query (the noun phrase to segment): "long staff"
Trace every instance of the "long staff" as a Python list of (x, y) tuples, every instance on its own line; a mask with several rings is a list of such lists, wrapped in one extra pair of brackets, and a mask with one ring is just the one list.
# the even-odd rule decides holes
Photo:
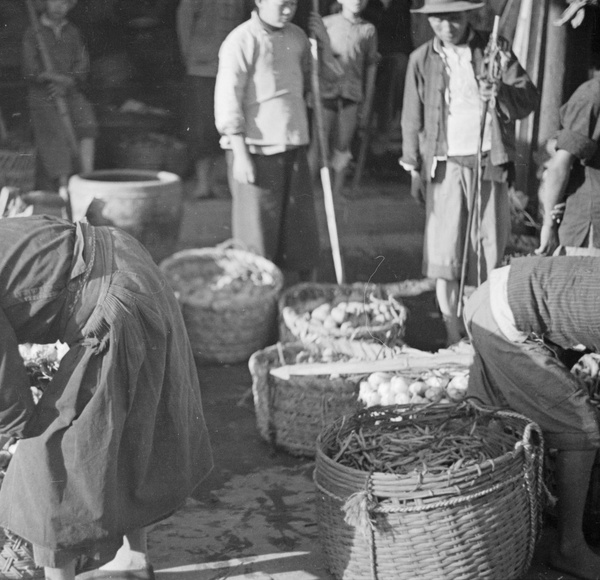
[[(54, 99), (60, 119), (63, 125), (68, 144), (75, 157), (79, 160), (79, 148), (77, 138), (73, 126), (66, 101), (62, 95), (55, 94)], [(32, 0), (26, 0), (27, 7), (31, 23), (33, 29), (45, 72), (50, 73), (54, 72), (54, 66), (40, 28), (37, 14), (34, 6)]]
[[(479, 137), (477, 146), (476, 167), (476, 177), (470, 202), (467, 225), (464, 242), (457, 308), (457, 316), (462, 316), (463, 300), (467, 272), (471, 233), (476, 208), (481, 199), (482, 177), (483, 172), (482, 163), (482, 147), (486, 123), (487, 114), (489, 109), (489, 101), (485, 100), (483, 104)], [(498, 41), (499, 16), (496, 16), (492, 33), (485, 51), (482, 74), (481, 79), (496, 85), (500, 80), (503, 67), (502, 56)], [(479, 240), (477, 246), (478, 267), (479, 269)]]
[(470, 239), (473, 226), (474, 216), (476, 212), (477, 205), (481, 197), (482, 177), (482, 145), (486, 124), (486, 119), (489, 106), (489, 102), (485, 100), (482, 113), (480, 132), (477, 149), (476, 164), (476, 177), (470, 202), (462, 259), (459, 292), (458, 297), (457, 314), (460, 318), (462, 314), (463, 297), (466, 281), (470, 243)]
[[(340, 285), (344, 283), (344, 272), (337, 227), (330, 171), (328, 161), (328, 149), (327, 138), (324, 125), (319, 76), (319, 68), (318, 45), (316, 37), (311, 34), (312, 71), (311, 77), (314, 106), (314, 112), (318, 136), (321, 166), (320, 174), (324, 197), (324, 202), (329, 236), (332, 252), (337, 283)], [(319, 13), (319, 0), (313, 0), (312, 7), (314, 12)]]

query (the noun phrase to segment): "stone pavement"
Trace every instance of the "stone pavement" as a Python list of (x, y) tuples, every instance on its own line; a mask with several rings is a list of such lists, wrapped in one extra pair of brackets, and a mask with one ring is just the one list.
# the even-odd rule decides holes
[[(149, 536), (150, 554), (160, 580), (330, 580), (320, 544), (314, 506), (313, 461), (294, 457), (273, 449), (261, 439), (255, 426), (250, 375), (246, 364), (219, 366), (199, 366), (205, 411), (215, 455), (215, 470), (180, 511), (154, 528)], [(409, 197), (406, 183), (367, 183), (363, 199), (340, 201), (338, 223), (349, 281), (392, 281), (419, 277), (423, 214)], [(194, 201), (187, 199), (180, 247), (210, 246), (229, 239), (229, 200)], [(407, 331), (407, 341), (415, 348), (441, 347), (441, 325), (433, 297), (429, 295), (414, 303), (412, 320)], [(554, 530), (549, 525), (545, 530), (532, 567), (523, 580), (569, 580), (568, 576), (552, 572), (543, 565)], [(326, 248), (319, 276), (321, 280), (333, 281), (332, 264)], [(323, 240), (326, 233), (322, 219)]]

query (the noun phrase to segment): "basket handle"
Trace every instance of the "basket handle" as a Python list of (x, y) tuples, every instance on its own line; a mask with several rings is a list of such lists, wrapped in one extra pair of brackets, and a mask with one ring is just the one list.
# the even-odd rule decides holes
[(250, 251), (249, 250), (246, 244), (240, 240), (235, 238), (231, 238), (216, 245), (215, 247), (220, 250), (235, 249), (246, 251)]

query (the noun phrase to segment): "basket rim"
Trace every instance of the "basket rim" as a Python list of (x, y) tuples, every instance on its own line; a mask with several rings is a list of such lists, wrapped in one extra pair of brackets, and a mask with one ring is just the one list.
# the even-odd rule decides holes
[[(358, 283), (339, 285), (331, 283), (321, 283), (303, 282), (285, 290), (279, 298), (279, 310), (283, 319), (292, 332), (294, 327), (304, 327), (296, 329), (305, 332), (310, 332), (316, 335), (336, 339), (359, 340), (364, 339), (363, 334), (371, 334), (384, 333), (397, 327), (403, 327), (408, 316), (408, 310), (398, 294), (394, 292), (392, 288), (385, 284)], [(343, 331), (338, 328), (325, 328), (311, 320), (307, 320), (304, 316), (308, 311), (298, 312), (291, 303), (287, 303), (290, 297), (298, 297), (304, 292), (310, 290), (320, 291), (327, 302), (327, 293), (337, 293), (343, 297), (344, 293), (350, 294), (370, 284), (384, 293), (385, 299), (392, 301), (394, 307), (397, 311), (394, 319), (383, 324), (354, 326), (350, 331)]]
[[(284, 277), (282, 271), (272, 262), (264, 257), (245, 250), (230, 248), (219, 248), (211, 247), (209, 248), (192, 248), (181, 250), (164, 259), (160, 262), (159, 267), (164, 274), (168, 277), (172, 268), (189, 259), (205, 258), (210, 259), (214, 258), (241, 257), (256, 264), (259, 268), (270, 273), (273, 277), (273, 283), (261, 286), (264, 290), (263, 294), (255, 300), (249, 301), (249, 303), (258, 303), (270, 300), (273, 295), (279, 294), (284, 284)], [(206, 306), (206, 304), (189, 298), (180, 296), (178, 299), (180, 303)]]
[[(374, 487), (381, 486), (387, 486), (401, 483), (405, 484), (413, 482), (422, 486), (424, 482), (414, 475), (363, 471), (342, 464), (327, 455), (323, 449), (324, 445), (324, 439), (348, 421), (349, 417), (341, 417), (326, 428), (319, 435), (316, 442), (316, 458), (342, 475), (372, 481)], [(518, 455), (522, 455), (523, 447), (516, 440), (514, 448), (495, 458), (487, 459), (480, 463), (459, 468), (451, 476), (456, 479), (469, 475), (481, 476), (488, 472), (498, 471), (499, 467), (514, 459)], [(530, 419), (517, 413), (497, 408), (481, 408), (468, 401), (456, 404), (455, 408), (460, 409), (475, 408), (492, 415), (514, 419), (522, 423), (524, 428), (532, 426), (540, 433), (539, 427)], [(440, 412), (444, 409), (439, 405), (422, 405), (419, 409), (417, 405), (395, 405), (394, 408), (413, 409), (415, 414), (433, 409)], [(377, 406), (361, 410), (358, 414), (366, 414), (377, 412)], [(436, 485), (442, 478), (435, 476), (428, 483), (432, 486)], [(445, 405), (447, 411), (451, 406)], [(319, 470), (315, 469), (315, 477)], [(446, 475), (444, 479), (448, 483)], [(543, 444), (539, 447), (543, 448)]]

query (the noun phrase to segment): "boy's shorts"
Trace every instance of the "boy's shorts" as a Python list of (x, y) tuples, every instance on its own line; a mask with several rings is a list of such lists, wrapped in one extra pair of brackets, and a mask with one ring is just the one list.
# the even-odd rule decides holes
[[(451, 161), (438, 163), (434, 179), (427, 185), (426, 200), (426, 219), (423, 266), (423, 273), (426, 277), (450, 280), (458, 280), (460, 276), (470, 203), (474, 186), (475, 173), (472, 169)], [(467, 284), (476, 285), (486, 279), (489, 271), (501, 265), (510, 232), (510, 214), (507, 183), (484, 180), (482, 184), (480, 202), (477, 206), (472, 226), (468, 259)], [(479, 265), (477, 255), (478, 245), (480, 250)]]

